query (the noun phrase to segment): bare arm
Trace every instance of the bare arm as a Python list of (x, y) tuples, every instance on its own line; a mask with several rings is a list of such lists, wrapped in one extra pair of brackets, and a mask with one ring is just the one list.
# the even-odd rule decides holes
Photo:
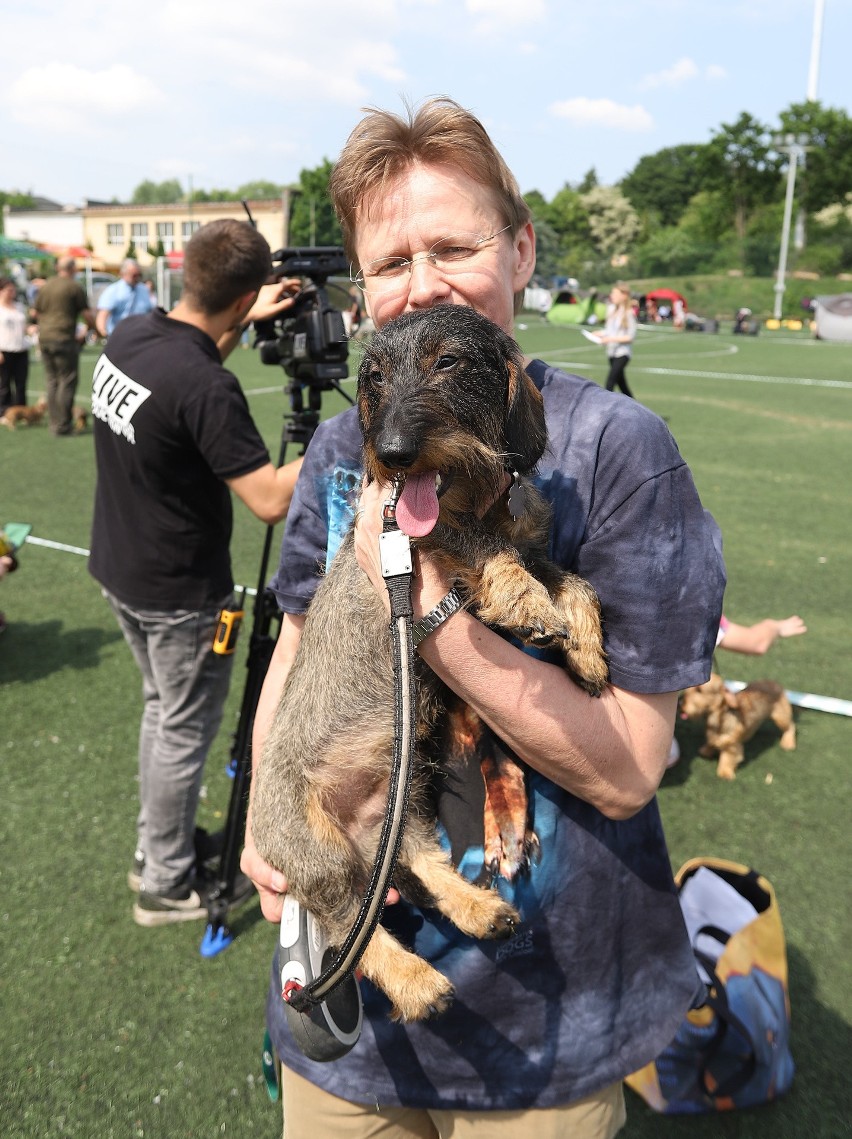
[[(284, 614), (280, 631), (258, 701), (253, 728), (252, 747), (253, 769), (257, 770), (263, 751), (263, 747), (299, 644), (304, 623), (304, 616)], [(251, 807), (250, 803), (246, 824), (245, 844), (241, 857), (241, 869), (254, 883), (258, 890), (264, 915), (269, 921), (280, 921), (287, 884), (283, 874), (262, 860), (255, 849), (251, 828)], [(252, 798), (253, 780), (249, 791)]]
[(768, 618), (751, 626), (745, 626), (729, 622), (723, 638), (719, 644), (724, 649), (751, 655), (764, 655), (779, 637), (783, 638), (804, 634), (808, 629), (801, 617), (796, 615), (782, 620), (777, 620)]
[(302, 462), (302, 456), (276, 469), (271, 462), (248, 474), (226, 481), (228, 485), (255, 515), (268, 525), (273, 525), (285, 517), (289, 508), (295, 485)]
[(253, 322), (274, 319), (292, 306), (295, 296), (301, 288), (301, 282), (298, 278), (286, 279), (276, 283), (262, 286), (254, 303), (239, 325), (226, 331), (217, 341), (220, 357), (224, 361), (237, 344), (245, 328)]
[(96, 331), (102, 338), (106, 338), (107, 334), (107, 323), (109, 318), (110, 310), (106, 309), (98, 309), (95, 320)]
[[(463, 611), (452, 617), (422, 643), (419, 651), (428, 665), (492, 727), (527, 763), (560, 786), (588, 802), (612, 819), (628, 818), (651, 800), (663, 775), (675, 719), (677, 693), (637, 694), (610, 685), (599, 699), (587, 696), (561, 669), (522, 652)], [(387, 595), (378, 562), (377, 535), (380, 530), (379, 511), (387, 492), (374, 484), (362, 492), (361, 504), (365, 512), (356, 531), (356, 553), (360, 564), (381, 594)], [(421, 557), (412, 592), (416, 619), (431, 610), (451, 586), (426, 557)]]

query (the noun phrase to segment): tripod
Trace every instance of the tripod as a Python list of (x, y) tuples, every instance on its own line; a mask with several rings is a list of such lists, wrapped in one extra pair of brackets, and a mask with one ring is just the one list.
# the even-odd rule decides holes
[[(240, 854), (244, 840), (252, 766), (251, 742), (256, 709), (281, 624), (281, 616), (275, 596), (265, 585), (274, 528), (271, 524), (266, 530), (254, 607), (247, 662), (247, 675), (231, 753), (230, 769), (233, 773), (233, 783), (223, 835), (222, 851), (216, 880), (208, 896), (208, 924), (199, 950), (203, 957), (213, 957), (228, 947), (235, 938), (227, 923), (228, 910), (233, 898)], [(285, 415), (278, 466), (284, 465), (288, 443), (300, 444), (302, 456), (320, 421), (322, 390), (336, 390), (350, 405), (354, 402), (335, 379), (323, 375), (324, 368), (304, 363), (296, 366), (286, 389), (290, 398), (290, 412)], [(309, 393), (308, 408), (304, 403), (304, 387)]]

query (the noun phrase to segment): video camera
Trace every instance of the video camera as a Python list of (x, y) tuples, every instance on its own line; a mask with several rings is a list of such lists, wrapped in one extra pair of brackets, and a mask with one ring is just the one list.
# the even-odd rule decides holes
[(342, 247), (285, 248), (272, 254), (276, 278), (301, 277), (311, 281), (295, 297), (293, 306), (282, 316), (269, 321), (255, 323), (256, 342), (263, 364), (280, 365), (292, 379), (320, 390), (330, 390), (336, 386), (334, 381), (347, 378), (348, 341), (341, 312), (330, 303), (324, 286), (331, 275), (348, 275), (349, 265)]

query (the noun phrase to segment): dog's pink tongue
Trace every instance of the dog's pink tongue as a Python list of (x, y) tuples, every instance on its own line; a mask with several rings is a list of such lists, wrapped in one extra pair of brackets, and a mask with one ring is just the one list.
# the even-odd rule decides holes
[(396, 508), (396, 520), (400, 529), (410, 537), (423, 537), (431, 532), (437, 522), (439, 514), (439, 505), (436, 490), (436, 471), (406, 476), (404, 486)]

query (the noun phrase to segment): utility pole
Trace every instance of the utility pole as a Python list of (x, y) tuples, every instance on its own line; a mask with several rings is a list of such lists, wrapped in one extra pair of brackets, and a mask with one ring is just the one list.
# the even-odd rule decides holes
[(773, 144), (778, 151), (788, 155), (789, 160), (780, 252), (775, 289), (774, 319), (781, 319), (783, 308), (783, 296), (786, 285), (786, 270), (797, 169), (799, 163), (804, 161), (809, 139), (806, 135), (787, 134), (773, 138)]

